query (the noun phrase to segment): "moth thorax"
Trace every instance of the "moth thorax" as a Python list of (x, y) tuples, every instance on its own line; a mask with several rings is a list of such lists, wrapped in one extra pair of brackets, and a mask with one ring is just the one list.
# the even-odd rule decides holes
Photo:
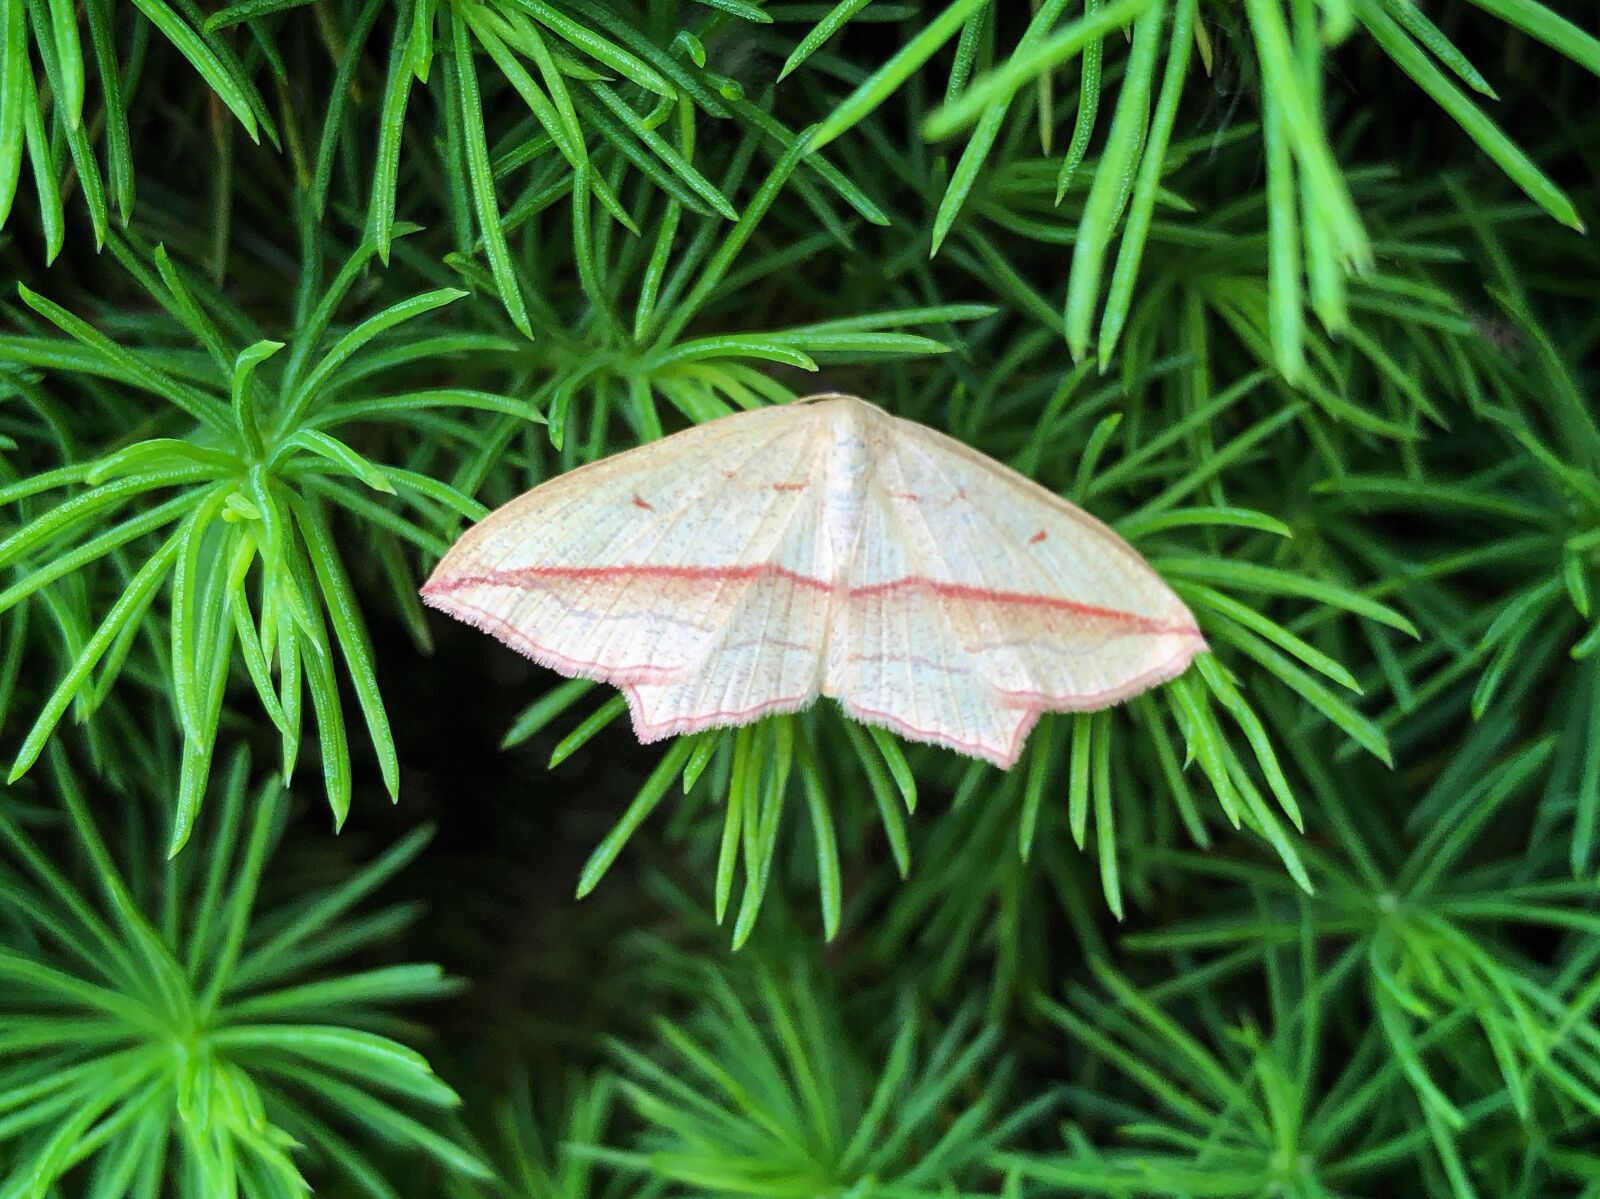
[(859, 536), (872, 453), (870, 439), (872, 432), (858, 402), (841, 402), (829, 406), (830, 443), (823, 517), (825, 566), (829, 577), (836, 586), (843, 585), (853, 551)]

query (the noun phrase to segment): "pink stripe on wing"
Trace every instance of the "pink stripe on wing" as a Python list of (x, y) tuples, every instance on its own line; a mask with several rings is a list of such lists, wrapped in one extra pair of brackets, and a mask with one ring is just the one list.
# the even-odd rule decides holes
[(424, 595), (443, 595), (467, 587), (484, 585), (518, 587), (540, 580), (565, 581), (597, 581), (620, 578), (702, 581), (748, 581), (766, 578), (783, 579), (801, 588), (839, 592), (850, 600), (904, 591), (924, 591), (948, 600), (1048, 608), (1082, 617), (1121, 623), (1151, 634), (1181, 633), (1198, 635), (1199, 630), (1193, 625), (1177, 625), (1110, 608), (1041, 594), (1005, 591), (914, 576), (851, 588), (835, 588), (830, 582), (770, 564), (739, 566), (682, 566), (639, 564), (631, 565), (570, 567), (556, 566), (534, 566), (431, 580), (422, 590)]

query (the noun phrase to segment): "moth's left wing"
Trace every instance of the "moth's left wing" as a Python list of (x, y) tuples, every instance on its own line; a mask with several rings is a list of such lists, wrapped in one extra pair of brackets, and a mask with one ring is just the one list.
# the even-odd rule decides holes
[(923, 426), (891, 419), (867, 489), (866, 517), (846, 593), (837, 648), (830, 656), (828, 691), (862, 719), (1010, 766), (1039, 712), (1104, 708), (1181, 672), (1205, 643), (1185, 605), (1131, 547), (1092, 517), (1001, 464)]

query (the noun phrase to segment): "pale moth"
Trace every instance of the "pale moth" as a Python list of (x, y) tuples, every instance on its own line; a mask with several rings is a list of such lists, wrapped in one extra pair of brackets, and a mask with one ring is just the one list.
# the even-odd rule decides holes
[(949, 437), (850, 396), (830, 394), (727, 416), (555, 477), (491, 513), (456, 542), (421, 591), (426, 603), (491, 633), (516, 650), (564, 675), (601, 680), (623, 689), (640, 742), (801, 710), (821, 695), (835, 697), (851, 718), (1011, 767), (1040, 712), (1098, 710), (1179, 675), (1206, 644), (1186, 606), (1132, 548), (1099, 521), (1014, 471)]

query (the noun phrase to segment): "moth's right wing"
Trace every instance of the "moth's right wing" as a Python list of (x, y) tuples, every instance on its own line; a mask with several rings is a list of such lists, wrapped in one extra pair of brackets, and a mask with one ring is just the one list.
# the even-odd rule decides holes
[[(421, 592), (426, 603), (494, 635), (532, 659), (568, 675), (641, 688), (710, 675), (719, 655), (740, 656), (767, 670), (766, 658), (742, 644), (772, 628), (768, 622), (792, 617), (800, 626), (771, 639), (809, 643), (813, 663), (821, 650), (821, 616), (807, 616), (826, 589), (818, 585), (817, 539), (809, 534), (822, 493), (827, 449), (820, 423), (807, 406), (767, 408), (735, 414), (558, 476), (496, 510), (466, 533), (437, 567)], [(663, 721), (680, 732), (686, 704), (724, 704), (738, 696), (717, 696), (702, 682), (699, 696), (675, 696)], [(661, 724), (647, 722), (640, 735)]]

